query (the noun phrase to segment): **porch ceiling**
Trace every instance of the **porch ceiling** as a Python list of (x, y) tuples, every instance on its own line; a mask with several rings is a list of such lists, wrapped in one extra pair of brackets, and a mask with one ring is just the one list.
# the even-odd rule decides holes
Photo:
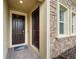
[(21, 0), (8, 0), (8, 5), (9, 9), (15, 10), (18, 11), (16, 10), (24, 12), (28, 12), (37, 4), (37, 0), (22, 0), (23, 2), (23, 4), (20, 4), (19, 1)]

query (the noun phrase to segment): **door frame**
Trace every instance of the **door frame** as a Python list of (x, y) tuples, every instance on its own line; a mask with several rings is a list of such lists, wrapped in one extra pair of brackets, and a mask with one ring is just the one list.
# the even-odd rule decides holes
[[(27, 24), (28, 26), (27, 19), (27, 15), (28, 14), (24, 13), (18, 11), (10, 10), (10, 48), (13, 47), (15, 47), (23, 45), (27, 45), (28, 43), (28, 27)], [(25, 16), (25, 43), (18, 44), (12, 45), (12, 14), (15, 14)]]

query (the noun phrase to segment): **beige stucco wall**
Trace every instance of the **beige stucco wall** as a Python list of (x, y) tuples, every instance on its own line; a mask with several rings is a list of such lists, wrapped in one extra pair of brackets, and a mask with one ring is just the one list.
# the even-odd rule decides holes
[[(72, 29), (68, 28), (68, 25), (67, 28), (64, 30), (66, 30), (70, 31), (68, 32), (68, 36), (62, 37), (59, 38), (58, 35), (58, 2), (64, 5), (65, 6), (71, 11), (75, 12), (76, 10), (76, 6), (73, 2), (72, 0), (50, 0), (50, 50), (51, 58), (53, 58), (57, 56), (71, 48), (75, 46), (76, 44), (76, 36), (74, 35), (72, 36), (71, 32), (70, 34), (71, 30)], [(70, 18), (70, 14), (69, 17)], [(70, 19), (68, 20), (70, 21)], [(69, 23), (69, 25), (70, 25), (70, 24)]]
[(8, 9), (6, 0), (4, 0), (3, 3), (3, 52), (4, 56), (3, 54), (3, 59), (6, 59), (8, 48)]
[(47, 1), (45, 0), (43, 4), (40, 5), (40, 53), (41, 59), (47, 59)]

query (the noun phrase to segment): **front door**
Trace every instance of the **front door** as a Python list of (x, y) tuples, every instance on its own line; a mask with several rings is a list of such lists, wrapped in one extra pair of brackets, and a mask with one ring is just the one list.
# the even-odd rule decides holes
[(32, 17), (32, 44), (39, 49), (39, 8), (37, 8), (34, 12), (33, 10)]
[(12, 14), (12, 45), (25, 43), (25, 16), (14, 14)]

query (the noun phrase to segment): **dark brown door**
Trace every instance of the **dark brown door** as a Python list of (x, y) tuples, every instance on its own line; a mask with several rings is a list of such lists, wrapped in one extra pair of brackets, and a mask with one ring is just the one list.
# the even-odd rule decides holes
[(25, 42), (25, 16), (18, 15), (16, 14), (12, 14), (12, 45), (16, 44), (20, 44)]
[(39, 49), (39, 8), (37, 8), (32, 14), (32, 44)]

